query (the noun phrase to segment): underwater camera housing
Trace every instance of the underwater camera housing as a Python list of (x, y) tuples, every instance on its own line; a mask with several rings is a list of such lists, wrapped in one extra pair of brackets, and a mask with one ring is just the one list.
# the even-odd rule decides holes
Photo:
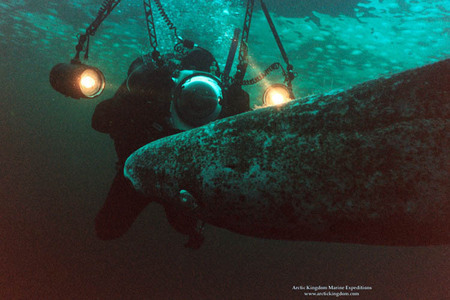
[[(183, 65), (187, 60), (178, 65), (172, 56), (167, 56), (162, 60), (163, 64), (159, 69), (154, 61), (143, 56), (137, 58), (130, 66), (126, 82), (127, 90), (131, 93), (141, 90), (154, 89), (156, 90), (168, 88), (169, 92), (171, 123), (174, 128), (181, 130), (187, 130), (204, 125), (210, 122), (217, 120), (222, 110), (222, 102), (223, 96), (221, 80), (216, 76), (204, 70), (209, 70), (212, 63), (207, 61), (206, 65), (202, 59), (203, 65), (198, 64), (197, 61), (188, 65)], [(180, 70), (183, 66), (191, 69)], [(198, 52), (194, 51), (196, 57), (198, 56)]]
[(172, 100), (170, 109), (171, 113), (172, 125), (176, 128), (182, 130), (187, 130), (204, 125), (210, 122), (217, 120), (222, 110), (221, 101), (223, 98), (221, 83), (219, 78), (209, 73), (200, 71), (185, 70), (180, 72), (179, 76), (175, 80), (176, 85), (172, 93)]

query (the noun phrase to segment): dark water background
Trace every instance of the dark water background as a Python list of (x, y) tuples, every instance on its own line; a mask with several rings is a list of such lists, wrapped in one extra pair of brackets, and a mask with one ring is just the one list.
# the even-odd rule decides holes
[[(91, 48), (91, 63), (103, 69), (108, 81), (107, 89), (101, 97), (90, 102), (72, 100), (53, 92), (48, 82), (48, 72), (55, 63), (69, 60), (74, 54), (75, 34), (82, 31), (95, 15), (101, 1), (60, 1), (5, 1), (1, 3), (0, 96), (0, 299), (303, 299), (301, 292), (292, 290), (293, 285), (361, 285), (373, 287), (373, 291), (361, 292), (359, 299), (443, 299), (450, 294), (450, 247), (390, 247), (329, 243), (272, 241), (241, 236), (209, 225), (205, 230), (206, 242), (199, 251), (184, 249), (185, 238), (170, 228), (161, 207), (153, 203), (142, 213), (129, 232), (120, 239), (103, 243), (95, 237), (93, 220), (102, 204), (114, 175), (115, 152), (108, 136), (96, 132), (89, 127), (95, 104), (110, 97), (124, 76), (127, 66), (147, 45), (140, 1), (124, 1), (101, 28)], [(280, 34), (287, 39), (298, 26), (298, 39), (287, 41), (285, 45), (303, 80), (298, 80), (297, 95), (324, 92), (332, 88), (350, 86), (358, 82), (449, 57), (448, 14), (443, 1), (361, 1), (376, 8), (367, 8), (359, 17), (355, 11), (358, 1), (303, 1), (310, 5), (296, 5), (297, 1), (285, 1), (285, 6), (274, 0), (266, 3), (273, 9)], [(238, 2), (216, 1), (192, 1), (189, 5), (167, 0), (168, 12), (183, 20), (177, 26), (207, 44), (223, 63), (230, 42), (224, 37), (243, 22), (243, 5)], [(364, 53), (355, 52), (354, 44), (349, 42), (346, 47), (326, 47), (337, 43), (338, 33), (363, 23), (359, 31), (372, 32), (362, 21), (380, 24), (373, 32), (387, 37), (388, 44), (373, 44), (369, 38), (362, 43), (376, 48), (357, 48)], [(279, 55), (274, 43), (260, 38), (269, 35), (258, 8), (252, 26), (254, 59), (264, 68)], [(317, 39), (309, 39), (304, 24), (311, 24), (316, 33), (333, 32)], [(396, 28), (399, 39), (395, 39), (395, 22), (399, 18), (404, 22), (415, 22), (416, 28)], [(190, 20), (199, 20), (198, 14), (217, 16), (219, 10), (221, 18), (202, 18), (206, 25), (191, 24)], [(391, 52), (380, 58), (379, 53), (398, 46), (403, 51), (396, 56)], [(391, 18), (384, 19), (377, 5), (386, 5)], [(324, 28), (329, 20), (336, 20), (335, 26)], [(250, 90), (254, 100), (258, 97), (259, 90)], [(214, 39), (205, 38), (209, 30)], [(408, 49), (413, 53), (410, 57), (404, 54)], [(287, 3), (298, 10), (286, 9)], [(183, 7), (184, 11), (177, 12), (175, 7)], [(362, 62), (371, 64), (361, 69)], [(379, 14), (374, 20), (370, 19), (375, 13)], [(311, 21), (302, 21), (312, 16)]]

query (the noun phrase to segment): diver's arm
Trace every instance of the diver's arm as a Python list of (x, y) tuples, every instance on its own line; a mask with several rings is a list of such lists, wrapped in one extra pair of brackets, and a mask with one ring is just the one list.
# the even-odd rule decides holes
[(123, 114), (123, 109), (121, 106), (121, 99), (127, 96), (129, 93), (126, 86), (125, 81), (119, 88), (113, 97), (109, 99), (103, 101), (99, 103), (96, 107), (92, 118), (91, 125), (93, 129), (102, 133), (112, 133), (114, 130), (114, 128), (118, 128), (122, 120), (124, 119)]
[(99, 132), (104, 133), (110, 133), (111, 131), (111, 125), (113, 112), (112, 105), (113, 107), (112, 99), (108, 99), (99, 103), (96, 107), (92, 118), (91, 125), (93, 129)]
[(227, 117), (231, 116), (245, 112), (250, 111), (250, 107), (249, 94), (241, 88), (241, 86), (236, 84), (232, 84), (227, 90), (225, 96), (225, 103), (223, 112), (222, 117)]

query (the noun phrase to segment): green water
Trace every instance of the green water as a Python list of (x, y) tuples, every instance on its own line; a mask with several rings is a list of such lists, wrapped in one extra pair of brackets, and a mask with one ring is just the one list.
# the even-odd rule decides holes
[[(385, 0), (366, 1), (268, 1), (267, 4), (290, 60), (299, 76), (294, 82), (294, 91), (297, 97), (326, 91), (336, 88), (345, 88), (360, 82), (434, 62), (450, 56), (449, 2), (444, 0), (426, 1)], [(69, 1), (62, 3), (54, 1), (8, 1), (0, 5), (0, 35), (4, 37), (2, 42), (19, 47), (27, 44), (31, 47), (37, 47), (54, 58), (55, 62), (74, 54), (75, 35), (82, 32), (95, 17), (99, 1)], [(90, 61), (103, 70), (109, 82), (115, 85), (122, 79), (129, 63), (140, 54), (150, 50), (141, 1), (122, 1), (102, 25), (91, 42)], [(191, 39), (214, 53), (223, 69), (234, 29), (242, 26), (245, 7), (244, 1), (188, 1), (170, 0), (162, 2), (167, 13), (183, 38)], [(249, 46), (251, 65), (247, 77), (253, 76), (277, 61), (284, 63), (257, 0), (249, 36)], [(162, 19), (157, 14), (156, 22), (160, 53), (171, 51), (175, 40)], [(253, 104), (258, 104), (262, 88), (257, 86), (249, 88)], [(280, 80), (280, 75), (275, 72), (267, 82)]]

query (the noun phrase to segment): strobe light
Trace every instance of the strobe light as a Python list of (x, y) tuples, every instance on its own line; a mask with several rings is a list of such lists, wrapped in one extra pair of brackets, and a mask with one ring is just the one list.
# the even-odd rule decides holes
[(273, 84), (268, 87), (265, 91), (263, 97), (263, 103), (265, 106), (269, 106), (276, 105), (284, 103), (291, 101), (294, 97), (292, 91), (286, 86), (282, 84)]
[(103, 73), (97, 68), (79, 63), (62, 63), (55, 65), (50, 72), (50, 83), (54, 89), (64, 95), (75, 99), (84, 98), (93, 98), (98, 96), (103, 92), (105, 85), (105, 79)]

